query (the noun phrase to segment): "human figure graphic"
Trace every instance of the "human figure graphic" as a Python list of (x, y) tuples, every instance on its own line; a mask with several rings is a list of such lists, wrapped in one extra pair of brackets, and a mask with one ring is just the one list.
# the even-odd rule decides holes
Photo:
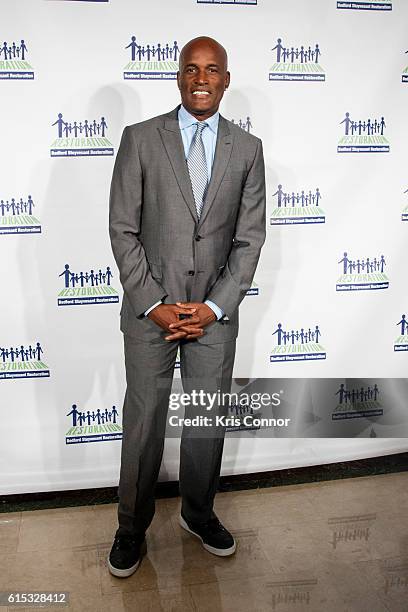
[(317, 344), (319, 342), (319, 338), (321, 334), (320, 330), (319, 329), (318, 325), (316, 325), (315, 330), (315, 340)]
[[(7, 42), (4, 42), (3, 45), (2, 49), (1, 49), (4, 54), (4, 58), (5, 60), (9, 59), (8, 54), (8, 46)], [(11, 57), (10, 58), (11, 60)]]
[(321, 194), (319, 188), (316, 188), (315, 201), (315, 205), (317, 206), (319, 205), (319, 201), (321, 197)]
[(282, 190), (282, 186), (283, 185), (279, 184), (277, 190), (272, 196), (273, 197), (277, 196), (277, 206), (280, 207), (281, 207), (282, 203), (282, 196), (284, 195)]
[(107, 285), (110, 285), (111, 277), (112, 279), (113, 275), (111, 271), (109, 266), (107, 266), (106, 273), (106, 281)]
[(277, 54), (277, 62), (280, 63), (281, 61), (281, 53), (285, 50), (282, 44), (282, 40), (283, 39), (279, 38), (277, 40), (277, 45), (270, 50), (272, 51), (276, 50)]
[(321, 55), (321, 50), (320, 52), (319, 46), (320, 45), (316, 44), (314, 54), (314, 59), (315, 63), (318, 63), (320, 55)]
[(118, 412), (116, 408), (116, 406), (112, 406), (112, 410), (111, 412), (112, 418), (112, 422), (115, 423), (116, 423), (117, 419), (115, 418), (118, 416)]
[(136, 37), (134, 36), (131, 37), (131, 42), (124, 48), (126, 49), (131, 48), (131, 60), (134, 61), (135, 61), (136, 57), (136, 49), (139, 48), (137, 43), (136, 42)]
[(408, 333), (408, 323), (406, 320), (406, 316), (404, 313), (401, 318), (401, 321), (396, 325), (401, 325), (401, 335), (406, 335), (404, 334)]
[(246, 129), (250, 134), (250, 131), (252, 128), (253, 127), (249, 116), (247, 116), (246, 121)]
[(72, 415), (72, 425), (75, 426), (77, 425), (77, 418), (80, 413), (77, 409), (77, 405), (73, 404), (75, 405), (72, 405), (72, 409), (71, 410), (66, 416), (68, 416)]
[(349, 133), (350, 126), (353, 124), (352, 119), (351, 121), (349, 112), (346, 112), (345, 117), (340, 123), (340, 125), (344, 123), (345, 125), (345, 135), (348, 135)]
[(21, 40), (20, 50), (21, 52), (21, 59), (24, 60), (25, 58), (25, 54), (28, 50), (25, 44), (25, 41), (23, 40)]
[(70, 124), (66, 123), (65, 123), (63, 130), (65, 134), (66, 138), (68, 138), (71, 130), (71, 128)]
[(343, 383), (341, 383), (340, 386), (339, 390), (335, 393), (335, 395), (339, 395), (339, 404), (342, 404), (345, 397), (346, 392), (345, 387)]
[(380, 264), (379, 262), (381, 274), (382, 273), (384, 272), (384, 267), (386, 264), (385, 259), (383, 255), (381, 255)]
[(277, 329), (271, 334), (273, 335), (277, 334), (277, 337), (278, 345), (281, 345), (282, 343), (282, 339), (284, 334), (286, 334), (287, 333), (282, 330), (282, 327), (281, 323), (279, 323)]
[(386, 128), (384, 117), (381, 117), (381, 120), (379, 124), (380, 132), (382, 136), (383, 134), (385, 126)]
[(67, 124), (63, 121), (62, 117), (63, 117), (62, 113), (60, 113), (59, 112), (57, 121), (52, 124), (52, 126), (57, 125), (58, 127), (58, 137), (61, 138), (63, 137), (63, 132), (64, 126)]
[(36, 356), (37, 361), (40, 361), (41, 357), (41, 356), (43, 353), (44, 352), (39, 342), (37, 342), (36, 347), (34, 350), (35, 358)]
[(59, 273), (59, 277), (64, 276), (65, 286), (67, 289), (69, 286), (70, 280), (73, 275), (70, 270), (69, 268), (69, 264), (66, 264), (65, 267), (64, 271), (60, 274)]
[(101, 131), (102, 138), (103, 137), (105, 137), (105, 129), (107, 129), (107, 125), (104, 117), (101, 117), (100, 127)]
[(344, 252), (344, 256), (343, 257), (338, 263), (343, 263), (343, 274), (347, 274), (348, 265), (352, 261), (348, 259), (347, 252)]
[(179, 47), (178, 46), (177, 41), (174, 41), (174, 44), (172, 49), (173, 55), (173, 61), (177, 62), (178, 60), (178, 55), (180, 51)]

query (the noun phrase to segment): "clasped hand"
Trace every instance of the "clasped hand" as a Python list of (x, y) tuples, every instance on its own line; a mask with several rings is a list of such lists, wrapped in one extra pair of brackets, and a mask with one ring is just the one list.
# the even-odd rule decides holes
[[(178, 302), (175, 304), (160, 304), (153, 309), (147, 316), (163, 329), (171, 333), (164, 339), (170, 341), (181, 339), (193, 339), (201, 337), (205, 333), (203, 328), (211, 322), (217, 319), (213, 310), (207, 304), (199, 302)], [(179, 314), (192, 315), (185, 319), (179, 320)]]

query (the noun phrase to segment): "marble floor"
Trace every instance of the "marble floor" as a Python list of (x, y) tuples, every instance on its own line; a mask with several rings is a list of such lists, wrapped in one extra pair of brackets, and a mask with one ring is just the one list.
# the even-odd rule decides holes
[[(148, 552), (136, 573), (128, 579), (113, 578), (107, 570), (106, 559), (116, 527), (116, 504), (79, 507), (0, 514), (0, 591), (69, 591), (69, 607), (52, 606), (48, 610), (66, 609), (81, 612), (179, 611), (288, 612), (408, 612), (408, 472), (398, 473), (217, 494), (215, 504), (216, 513), (237, 539), (237, 554), (227, 558), (216, 557), (205, 551), (199, 541), (178, 527), (179, 498), (157, 500), (156, 514), (147, 536)], [(14, 610), (18, 608), (0, 606), (0, 610)]]

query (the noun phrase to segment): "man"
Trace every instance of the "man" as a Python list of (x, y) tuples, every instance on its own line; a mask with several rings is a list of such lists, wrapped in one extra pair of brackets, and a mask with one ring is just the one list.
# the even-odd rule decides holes
[[(113, 172), (110, 201), (110, 236), (124, 291), (121, 313), (121, 328), (124, 340), (127, 387), (123, 412), (123, 434), (119, 488), (118, 527), (108, 561), (109, 572), (118, 577), (129, 577), (137, 568), (146, 549), (145, 534), (155, 512), (154, 489), (161, 464), (168, 406), (177, 351), (179, 346), (183, 388), (186, 393), (199, 389), (211, 393), (230, 391), (238, 324), (238, 307), (251, 284), (265, 237), (265, 175), (261, 141), (223, 118), (218, 112), (220, 102), (230, 82), (225, 49), (212, 38), (200, 37), (188, 42), (181, 52), (177, 79), (182, 104), (169, 113), (125, 128)], [(182, 501), (180, 525), (201, 540), (205, 550), (222, 557), (234, 553), (236, 546), (233, 536), (221, 525), (212, 508), (219, 479), (225, 427), (215, 428), (216, 435), (184, 425), (180, 447), (180, 490)], [(186, 417), (193, 414), (191, 406), (186, 406)]]

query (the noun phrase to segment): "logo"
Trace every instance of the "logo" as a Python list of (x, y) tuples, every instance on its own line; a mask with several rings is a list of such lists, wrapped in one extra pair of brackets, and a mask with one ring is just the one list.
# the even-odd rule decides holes
[(386, 264), (384, 255), (374, 259), (364, 258), (353, 260), (348, 257), (348, 253), (344, 252), (343, 257), (338, 263), (343, 265), (343, 274), (338, 278), (336, 286), (336, 291), (374, 290), (383, 289), (389, 288), (389, 281), (384, 271)]
[(28, 378), (50, 377), (50, 372), (48, 366), (42, 361), (43, 349), (38, 341), (35, 346), (29, 345), (28, 347), (23, 345), (15, 348), (14, 347), (6, 348), (0, 347), (0, 380), (9, 379)]
[(92, 269), (88, 272), (72, 272), (68, 263), (64, 269), (59, 275), (63, 280), (65, 288), (60, 291), (58, 295), (58, 306), (68, 306), (98, 304), (115, 303), (119, 302), (118, 292), (111, 285), (111, 280), (113, 275), (109, 266), (106, 267), (105, 271)]
[(10, 43), (5, 40), (2, 44), (0, 41), (0, 79), (11, 80), (30, 80), (34, 79), (34, 72), (32, 67), (26, 59), (28, 52), (28, 48), (23, 38), (19, 43), (14, 42)]
[(400, 321), (395, 325), (400, 326), (400, 334), (397, 338), (394, 343), (394, 351), (408, 351), (408, 322), (405, 314), (403, 314)]
[(276, 61), (270, 69), (269, 76), (269, 81), (325, 81), (325, 74), (323, 69), (318, 62), (321, 55), (321, 51), (317, 43), (313, 48), (310, 46), (290, 47), (283, 46), (281, 38), (277, 38), (277, 43), (270, 51), (276, 51)]
[(332, 420), (370, 417), (383, 415), (383, 409), (378, 399), (379, 393), (379, 389), (377, 385), (364, 387), (348, 390), (343, 383), (334, 395), (338, 396), (338, 403), (332, 414)]
[(77, 405), (73, 404), (71, 409), (66, 416), (71, 418), (71, 425), (65, 435), (66, 444), (74, 444), (118, 440), (122, 440), (122, 426), (117, 422), (119, 414), (115, 406), (110, 409), (101, 410), (100, 408), (93, 410), (79, 411)]
[(197, 0), (197, 3), (208, 4), (219, 4), (240, 5), (257, 5), (257, 0)]
[(237, 123), (234, 118), (230, 119), (231, 122), (235, 124), (246, 132), (251, 133), (251, 130), (253, 127), (249, 116), (247, 116), (246, 119), (239, 119)]
[(388, 0), (371, 0), (349, 1), (343, 1), (337, 0), (337, 8), (340, 9), (370, 10), (392, 10), (392, 1)]
[(318, 187), (313, 192), (309, 188), (309, 191), (303, 190), (300, 192), (284, 192), (281, 184), (279, 184), (276, 192), (271, 196), (276, 198), (276, 204), (272, 211), (270, 222), (271, 225), (306, 224), (319, 223), (325, 223), (325, 213), (319, 204), (322, 197)]
[(378, 153), (389, 152), (390, 148), (388, 140), (384, 137), (384, 130), (386, 126), (383, 116), (379, 119), (355, 120), (351, 120), (349, 112), (346, 112), (345, 117), (339, 124), (344, 124), (344, 134), (339, 141), (337, 149), (337, 153)]
[(253, 281), (250, 288), (246, 291), (246, 295), (248, 296), (259, 295), (259, 287), (257, 282)]
[[(408, 65), (403, 71), (402, 77), (402, 81), (403, 83), (408, 82)], [(407, 54), (408, 53), (408, 49), (405, 53)]]
[(5, 201), (1, 198), (0, 203), (0, 234), (14, 234), (41, 233), (41, 226), (39, 221), (33, 214), (33, 209), (36, 207), (30, 194), (23, 201), (23, 198), (18, 199), (14, 198)]
[[(402, 221), (408, 221), (408, 204), (403, 211), (402, 214)], [(406, 194), (408, 193), (408, 189), (403, 193)]]
[[(371, 535), (370, 529), (378, 516), (374, 513), (369, 514), (357, 514), (332, 518), (328, 518), (328, 525), (332, 533), (331, 545), (333, 549), (337, 549), (339, 543), (344, 544), (344, 548), (348, 545), (354, 547), (356, 546), (356, 542), (363, 542), (363, 544), (368, 541)], [(370, 433), (370, 437), (374, 437)]]
[(135, 36), (132, 36), (130, 42), (125, 48), (130, 50), (131, 61), (125, 66), (123, 75), (125, 79), (151, 80), (176, 79), (178, 68), (178, 61), (180, 50), (177, 41), (170, 43), (162, 43), (158, 42), (151, 44), (139, 44)]
[(82, 121), (72, 121), (68, 122), (63, 119), (63, 114), (59, 113), (56, 121), (51, 125), (56, 127), (58, 138), (52, 143), (50, 152), (51, 157), (84, 156), (97, 156), (114, 155), (113, 144), (104, 136), (108, 126), (103, 116), (98, 123), (95, 119), (91, 120), (86, 119)]
[(297, 330), (284, 331), (280, 322), (276, 330), (272, 333), (276, 338), (277, 346), (274, 347), (270, 356), (270, 362), (293, 361), (317, 360), (326, 359), (326, 353), (324, 347), (319, 343), (321, 332), (317, 324), (313, 332), (310, 327)]

